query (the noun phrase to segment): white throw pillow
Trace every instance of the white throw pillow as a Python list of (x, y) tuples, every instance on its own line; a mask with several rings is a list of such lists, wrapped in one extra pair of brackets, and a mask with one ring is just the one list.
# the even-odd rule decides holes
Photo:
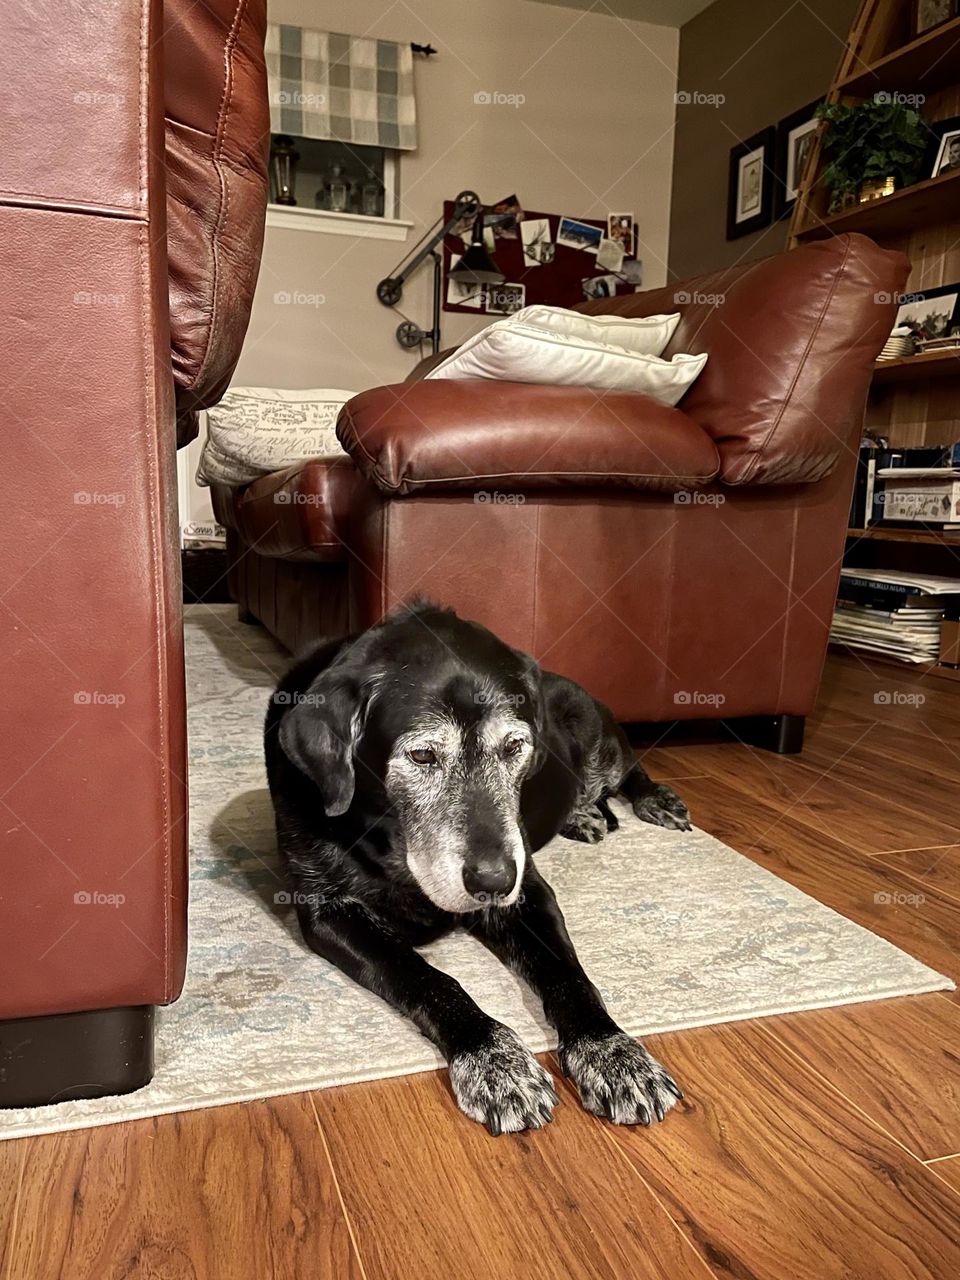
[(632, 352), (619, 347), (567, 336), (524, 325), (495, 323), (468, 340), (452, 356), (425, 375), (429, 379), (490, 379), (566, 386), (577, 385), (595, 389), (640, 392), (668, 406), (675, 406), (705, 366), (707, 355), (676, 354), (669, 362), (657, 356)]
[(565, 336), (622, 348), (635, 353), (659, 356), (668, 344), (680, 320), (680, 313), (633, 318), (610, 315), (586, 315), (569, 309), (544, 305), (531, 305), (514, 313), (504, 321), (496, 322), (502, 327), (508, 327), (512, 323), (530, 326)]
[(335, 435), (336, 420), (342, 407), (357, 392), (339, 389), (282, 390), (276, 389), (237, 387), (228, 390), (218, 405), (206, 411), (207, 433), (198, 466), (197, 480), (201, 484), (245, 485), (267, 474), (315, 457), (339, 457), (345, 454)]

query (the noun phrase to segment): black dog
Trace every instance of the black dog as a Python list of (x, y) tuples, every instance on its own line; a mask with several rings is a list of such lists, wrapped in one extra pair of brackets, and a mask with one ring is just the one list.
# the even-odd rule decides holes
[(313, 950), (408, 1016), (445, 1056), (458, 1106), (495, 1133), (541, 1127), (558, 1100), (551, 1078), (511, 1030), (482, 1012), (453, 978), (435, 969), (414, 949), (458, 926), (467, 927), (535, 989), (559, 1038), (559, 1059), (587, 1109), (624, 1125), (660, 1120), (681, 1094), (663, 1067), (615, 1024), (580, 965), (552, 891), (533, 865), (531, 855), (558, 834), (595, 843), (618, 824), (607, 803), (617, 793), (628, 799), (639, 817), (662, 826), (688, 829), (688, 811), (673, 791), (650, 782), (610, 713), (577, 685), (547, 672), (478, 625), (461, 620), (451, 611), (426, 603), (412, 606), (358, 637), (322, 644), (290, 670), (274, 695), (266, 721), (266, 760), (280, 848), (286, 860), (304, 939)]

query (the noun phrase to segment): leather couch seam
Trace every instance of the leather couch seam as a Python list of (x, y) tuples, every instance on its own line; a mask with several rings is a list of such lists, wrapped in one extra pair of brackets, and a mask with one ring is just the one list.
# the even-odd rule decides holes
[(831, 285), (797, 366), (789, 387), (781, 402), (780, 408), (773, 422), (757, 448), (753, 450), (753, 459), (742, 477), (733, 483), (740, 485), (749, 484), (759, 468), (770, 440), (782, 421), (800, 378), (811, 349), (822, 328), (825, 315), (840, 286), (841, 280), (846, 270), (852, 247), (852, 241), (847, 237), (842, 261), (836, 271)]

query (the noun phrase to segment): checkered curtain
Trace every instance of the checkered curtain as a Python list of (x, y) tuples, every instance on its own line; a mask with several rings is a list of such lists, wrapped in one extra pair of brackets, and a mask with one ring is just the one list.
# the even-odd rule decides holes
[(323, 32), (286, 24), (269, 24), (265, 46), (270, 98), (271, 132), (405, 150), (416, 150), (417, 140), (412, 51), (409, 44)]

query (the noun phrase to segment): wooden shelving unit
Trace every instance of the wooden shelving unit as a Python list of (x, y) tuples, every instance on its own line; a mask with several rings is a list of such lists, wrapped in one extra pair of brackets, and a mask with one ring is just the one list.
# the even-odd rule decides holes
[(854, 231), (878, 240), (909, 234), (930, 226), (960, 219), (960, 169), (952, 173), (925, 180), (899, 190), (888, 196), (855, 205), (837, 214), (820, 216), (811, 211), (811, 221), (797, 228), (793, 234), (798, 243)]
[[(858, 204), (833, 215), (828, 212), (829, 194), (821, 177), (825, 162), (819, 135), (811, 148), (792, 215), (789, 240), (795, 245), (849, 232), (865, 233), (883, 246), (904, 252), (913, 266), (905, 292), (918, 292), (960, 282), (960, 171), (927, 178), (880, 199)], [(910, 27), (914, 5), (883, 0), (861, 0), (838, 70), (826, 96), (829, 102), (857, 102), (882, 91), (920, 96), (919, 111), (931, 123), (960, 116), (960, 16), (914, 38)], [(865, 422), (872, 436), (884, 438), (894, 447), (946, 444), (960, 439), (960, 349), (876, 362)], [(874, 526), (848, 530), (846, 563), (867, 569), (884, 567), (960, 578), (960, 533), (927, 526), (918, 528)], [(936, 671), (956, 680), (957, 670), (938, 667)]]
[(920, 545), (956, 547), (960, 549), (960, 531), (942, 531), (930, 528), (924, 528), (916, 530), (895, 527), (871, 526), (864, 529), (847, 529), (847, 538), (872, 539), (879, 541), (916, 543)]
[(949, 21), (868, 64), (861, 66), (836, 82), (836, 88), (845, 96), (867, 97), (881, 90), (928, 94), (960, 81), (960, 17)]
[(954, 377), (960, 375), (960, 346), (955, 350), (930, 352), (884, 361), (876, 362), (873, 382), (878, 384), (919, 381), (925, 379)]

